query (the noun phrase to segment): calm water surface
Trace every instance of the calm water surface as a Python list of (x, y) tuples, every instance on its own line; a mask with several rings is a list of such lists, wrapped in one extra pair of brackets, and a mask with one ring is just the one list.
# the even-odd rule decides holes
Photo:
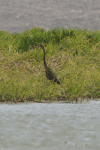
[(68, 27), (77, 28), (88, 28), (92, 30), (96, 30), (94, 29), (100, 30), (100, 0), (0, 0), (0, 30), (4, 31), (5, 30), (13, 32), (21, 32), (27, 29), (32, 28), (35, 26), (42, 27), (43, 27), (46, 29), (61, 27), (68, 28)]
[(88, 103), (79, 104), (53, 103), (49, 104), (39, 103), (33, 103), (11, 104), (0, 104), (0, 150), (33, 150), (67, 150), (65, 149), (72, 150), (100, 150), (100, 101), (91, 101)]

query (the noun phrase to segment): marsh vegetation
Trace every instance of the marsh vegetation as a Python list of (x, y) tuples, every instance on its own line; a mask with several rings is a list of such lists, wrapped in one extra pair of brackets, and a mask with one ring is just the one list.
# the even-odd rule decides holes
[[(100, 31), (94, 31), (94, 32), (86, 30), (76, 29), (56, 29), (47, 31), (41, 28), (33, 28), (32, 30), (28, 30), (21, 33), (10, 33), (6, 31), (0, 31), (0, 100), (5, 102), (10, 101), (14, 102), (23, 101), (32, 101), (41, 102), (41, 100), (63, 100), (67, 101), (72, 100), (76, 100), (79, 98), (83, 99), (86, 98), (100, 98)], [(38, 49), (35, 45), (42, 43), (43, 42), (45, 46), (46, 56), (47, 65), (51, 68), (56, 72), (61, 82), (61, 85), (54, 83), (46, 78), (44, 70), (43, 61), (43, 51)]]

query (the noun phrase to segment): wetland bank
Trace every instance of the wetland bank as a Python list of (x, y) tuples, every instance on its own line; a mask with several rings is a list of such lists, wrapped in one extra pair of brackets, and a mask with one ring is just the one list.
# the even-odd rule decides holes
[[(100, 31), (93, 31), (78, 29), (70, 29), (72, 28), (67, 29), (61, 28), (63, 29), (55, 29), (47, 31), (42, 28), (38, 28), (34, 27), (33, 29), (25, 31), (21, 33), (12, 33), (5, 31), (0, 31), (0, 102), (21, 102), (26, 101), (41, 102), (41, 100), (49, 101), (51, 100), (62, 101), (60, 100), (66, 101), (73, 100), (77, 101), (78, 98), (84, 99), (85, 98), (100, 98)], [(57, 74), (61, 82), (61, 86), (46, 79), (43, 63), (43, 52), (39, 50), (40, 49), (34, 45), (42, 43), (43, 42), (45, 46), (46, 56), (47, 65), (54, 70)]]

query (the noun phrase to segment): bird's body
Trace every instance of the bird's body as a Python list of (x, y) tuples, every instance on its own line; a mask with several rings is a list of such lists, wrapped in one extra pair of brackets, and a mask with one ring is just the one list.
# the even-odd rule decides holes
[(53, 81), (58, 83), (56, 84), (60, 84), (60, 81), (57, 75), (51, 68), (47, 67), (45, 70), (46, 75), (47, 79), (51, 80), (55, 80)]
[(47, 79), (52, 80), (58, 84), (61, 84), (59, 79), (57, 75), (51, 68), (47, 67), (46, 61), (45, 58), (45, 50), (43, 45), (42, 44), (38, 47), (41, 47), (43, 50), (44, 54), (43, 59), (44, 63), (44, 67)]

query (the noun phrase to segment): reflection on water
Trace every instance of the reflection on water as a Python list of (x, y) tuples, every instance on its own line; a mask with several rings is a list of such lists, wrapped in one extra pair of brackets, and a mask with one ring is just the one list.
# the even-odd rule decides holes
[(96, 150), (94, 149), (99, 150), (100, 148), (100, 101), (91, 101), (91, 102), (83, 104), (77, 104), (53, 103), (49, 104), (33, 103), (9, 104), (0, 104), (0, 150), (23, 150), (34, 150), (62, 150), (60, 149), (67, 150), (65, 149), (72, 150)]

